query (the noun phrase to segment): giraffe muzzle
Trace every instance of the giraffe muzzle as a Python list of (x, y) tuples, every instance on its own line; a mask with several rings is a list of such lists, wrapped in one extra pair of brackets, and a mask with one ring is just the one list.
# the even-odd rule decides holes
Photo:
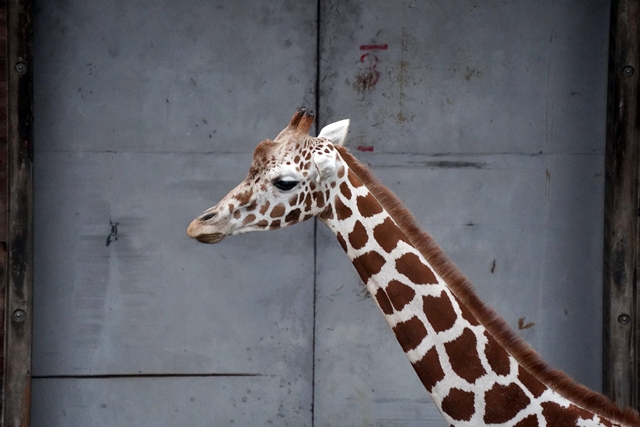
[(225, 235), (226, 234), (220, 233), (214, 233), (210, 234), (202, 234), (195, 237), (199, 242), (204, 243), (210, 244), (214, 244), (218, 243), (224, 239)]
[(188, 236), (197, 240), (202, 243), (213, 244), (218, 243), (223, 240), (226, 235), (224, 232), (211, 230), (211, 225), (207, 225), (206, 221), (218, 215), (214, 213), (208, 213), (200, 216), (192, 221), (187, 230)]

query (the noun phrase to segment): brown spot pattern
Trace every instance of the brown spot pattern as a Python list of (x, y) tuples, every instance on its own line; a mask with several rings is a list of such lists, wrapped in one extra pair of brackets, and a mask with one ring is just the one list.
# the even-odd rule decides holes
[(547, 387), (534, 377), (521, 366), (519, 366), (518, 378), (523, 385), (532, 393), (535, 398), (537, 398), (541, 396), (547, 388)]
[(447, 294), (443, 291), (440, 296), (423, 296), (423, 310), (429, 322), (437, 333), (449, 330), (454, 324), (457, 319), (457, 317), (450, 299)]
[(264, 228), (268, 226), (269, 224), (269, 222), (268, 221), (263, 219), (263, 220), (258, 221), (256, 224), (258, 227)]
[(366, 244), (368, 240), (368, 236), (367, 232), (365, 228), (360, 221), (356, 221), (353, 230), (348, 237), (352, 247), (357, 250), (363, 248)]
[(259, 211), (261, 215), (264, 215), (270, 206), (270, 202), (266, 201), (261, 207)]
[(301, 212), (300, 209), (295, 209), (288, 213), (285, 218), (285, 222), (287, 222), (298, 221)]
[(387, 253), (389, 253), (395, 249), (399, 241), (407, 241), (404, 235), (391, 218), (386, 218), (383, 222), (375, 227), (373, 234), (374, 238)]
[(256, 220), (256, 216), (252, 214), (250, 214), (244, 219), (243, 224), (244, 225), (249, 224)]
[(312, 195), (311, 193), (307, 193), (305, 197), (304, 203), (305, 207), (305, 211), (309, 211), (312, 205)]
[(345, 172), (345, 167), (341, 165), (337, 172), (338, 179), (343, 177)]
[(342, 182), (339, 188), (342, 195), (348, 200), (350, 200), (352, 196), (351, 190), (346, 182)]
[(452, 368), (458, 376), (472, 384), (479, 378), (486, 374), (486, 372), (481, 363), (477, 349), (477, 340), (473, 331), (467, 328), (463, 332), (460, 337), (444, 345)]
[(257, 203), (254, 199), (246, 208), (246, 210), (250, 212), (251, 211), (255, 210), (257, 206)]
[(415, 316), (408, 320), (397, 324), (393, 327), (393, 331), (396, 335), (397, 339), (405, 353), (417, 347), (427, 335), (427, 331), (423, 323)]
[(568, 408), (564, 408), (558, 404), (553, 402), (545, 402), (541, 404), (543, 409), (542, 414), (546, 421), (548, 426), (559, 427), (575, 427), (579, 418), (584, 418), (588, 419), (591, 418), (587, 412), (571, 404)]
[(346, 242), (344, 238), (341, 233), (337, 233), (337, 238), (341, 246), (346, 253), (347, 251), (347, 247)]
[(452, 388), (447, 396), (443, 399), (441, 407), (443, 411), (456, 421), (469, 421), (475, 412), (474, 395), (472, 392), (464, 391), (456, 388)]
[(352, 216), (352, 211), (348, 206), (344, 205), (344, 204), (338, 196), (336, 196), (335, 199), (335, 209), (336, 215), (338, 220), (343, 220), (348, 218)]
[(325, 204), (324, 196), (323, 192), (319, 191), (318, 191), (314, 193), (314, 195), (317, 207), (319, 208), (323, 208)]
[(333, 210), (332, 205), (328, 205), (325, 209), (319, 216), (320, 218), (325, 220), (332, 219), (333, 219)]
[(378, 288), (375, 296), (379, 306), (385, 315), (390, 315), (394, 313), (393, 308), (387, 294), (385, 292), (382, 288)]
[[(520, 387), (514, 383), (507, 385), (495, 384), (492, 388), (485, 393), (486, 408), (484, 418), (484, 422), (488, 424), (497, 424), (504, 423), (514, 418), (518, 413), (526, 408), (530, 403), (530, 399)], [(550, 423), (551, 426), (557, 426), (556, 424)]]
[(489, 364), (494, 372), (498, 375), (505, 376), (510, 373), (510, 358), (506, 350), (501, 346), (498, 343), (486, 330), (484, 334), (488, 341), (485, 348), (485, 355), (487, 358)]
[(365, 284), (366, 284), (371, 276), (378, 273), (382, 267), (385, 263), (385, 259), (379, 254), (377, 252), (369, 251), (353, 259), (353, 263), (360, 276)]
[(354, 188), (357, 188), (363, 185), (359, 178), (351, 171), (349, 171), (348, 175), (348, 179)]
[(538, 421), (536, 415), (530, 415), (513, 426), (516, 427), (539, 427)]
[(242, 206), (248, 204), (250, 200), (252, 193), (250, 190), (247, 190), (234, 196), (235, 199), (239, 202), (240, 206)]
[(445, 377), (436, 349), (432, 347), (420, 360), (413, 363), (413, 367), (424, 386), (428, 392), (431, 392), (434, 386)]
[(463, 319), (465, 319), (469, 324), (473, 326), (477, 326), (480, 324), (478, 320), (465, 305), (463, 305), (456, 297), (456, 301), (457, 301), (460, 308)]
[(387, 286), (386, 291), (394, 307), (397, 311), (401, 311), (406, 305), (412, 301), (416, 294), (414, 290), (410, 287), (396, 280), (391, 280)]
[(286, 210), (286, 208), (283, 204), (279, 204), (275, 206), (274, 206), (270, 214), (271, 219), (272, 218), (277, 218), (283, 216)]
[(356, 202), (357, 208), (359, 213), (364, 217), (371, 217), (382, 212), (384, 210), (380, 204), (370, 192), (365, 196), (361, 196), (357, 197)]
[(395, 261), (397, 271), (405, 276), (415, 284), (436, 284), (437, 280), (433, 272), (429, 267), (422, 263), (417, 255), (412, 253), (408, 253), (403, 255)]

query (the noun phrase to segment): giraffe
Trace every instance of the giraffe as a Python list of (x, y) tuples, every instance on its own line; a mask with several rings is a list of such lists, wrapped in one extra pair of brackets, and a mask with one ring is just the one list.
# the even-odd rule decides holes
[(215, 206), (206, 210), (189, 224), (187, 235), (204, 243), (218, 243), (226, 236), (252, 231), (279, 229), (317, 216), (334, 233), (388, 322), (419, 378), (446, 421), (452, 426), (514, 426), (639, 427), (640, 419), (635, 411), (617, 407), (603, 396), (575, 382), (565, 374), (548, 367), (534, 351), (516, 335), (496, 313), (481, 302), (470, 284), (427, 233), (421, 230), (412, 216), (393, 193), (384, 187), (343, 145), (350, 121), (344, 120), (325, 126), (316, 138), (307, 134), (314, 121), (314, 114), (302, 107), (295, 114), (286, 128), (273, 140), (264, 140), (256, 148), (247, 177)]

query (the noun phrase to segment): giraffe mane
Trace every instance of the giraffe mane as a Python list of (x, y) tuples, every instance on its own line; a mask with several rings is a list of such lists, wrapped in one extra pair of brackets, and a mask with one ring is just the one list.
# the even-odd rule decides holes
[(344, 147), (335, 146), (339, 153), (348, 166), (358, 177), (387, 211), (402, 231), (444, 280), (455, 295), (472, 313), (486, 329), (516, 360), (522, 367), (537, 378), (542, 383), (583, 408), (601, 417), (623, 424), (640, 425), (640, 417), (637, 412), (630, 408), (621, 408), (604, 396), (576, 382), (563, 372), (552, 368), (523, 340), (517, 335), (500, 316), (477, 296), (470, 281), (466, 278), (438, 245), (431, 235), (421, 229), (414, 217), (393, 192), (381, 184), (379, 180)]

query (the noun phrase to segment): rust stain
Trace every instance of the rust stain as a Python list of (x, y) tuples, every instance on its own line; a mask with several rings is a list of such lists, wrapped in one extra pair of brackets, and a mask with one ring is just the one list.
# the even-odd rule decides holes
[(535, 327), (535, 322), (530, 322), (525, 324), (525, 318), (523, 317), (518, 319), (518, 329), (521, 330), (525, 330), (533, 327), (534, 325)]
[[(376, 69), (378, 58), (374, 56), (374, 60), (370, 60), (370, 63), (368, 67), (360, 72), (356, 76), (356, 80), (354, 86), (359, 93), (369, 92), (375, 87), (378, 82), (380, 77), (380, 73)], [(366, 54), (361, 57), (361, 62), (364, 62), (368, 54)]]
[(477, 68), (466, 67), (465, 80), (469, 81), (472, 77), (475, 77), (480, 78), (484, 76), (484, 74), (482, 71), (475, 69)]
[(31, 423), (30, 424), (31, 394), (31, 377), (27, 377), (23, 392), (22, 405), (22, 413), (21, 418), (19, 421), (19, 427), (29, 427)]

